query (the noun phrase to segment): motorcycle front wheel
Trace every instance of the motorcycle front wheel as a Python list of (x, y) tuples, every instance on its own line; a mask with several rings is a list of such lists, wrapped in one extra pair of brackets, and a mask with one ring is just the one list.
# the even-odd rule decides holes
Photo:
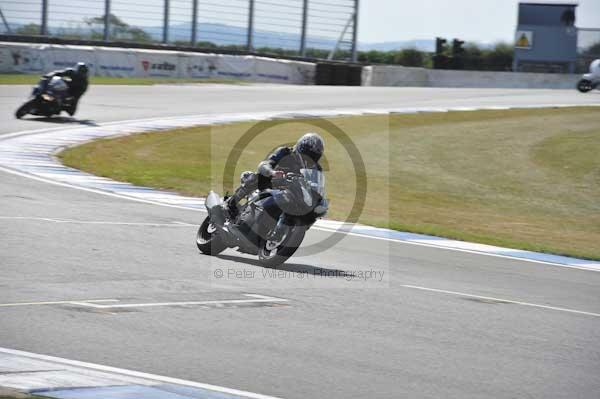
[(579, 81), (577, 85), (577, 89), (582, 93), (586, 93), (592, 90), (593, 89), (593, 85), (592, 82), (586, 79), (583, 79)]
[(290, 226), (290, 227), (288, 232), (281, 242), (274, 247), (272, 241), (261, 239), (258, 256), (262, 265), (273, 268), (282, 264), (290, 258), (297, 250), (301, 244), (305, 235), (306, 229), (304, 226)]
[(15, 116), (17, 119), (21, 119), (24, 116), (28, 114), (30, 110), (33, 103), (33, 100), (29, 100), (31, 101), (28, 101), (16, 110)]
[(224, 243), (222, 239), (219, 235), (217, 230), (210, 220), (210, 216), (207, 216), (199, 228), (196, 239), (196, 243), (199, 250), (203, 253), (209, 255), (217, 255), (227, 248), (226, 244)]

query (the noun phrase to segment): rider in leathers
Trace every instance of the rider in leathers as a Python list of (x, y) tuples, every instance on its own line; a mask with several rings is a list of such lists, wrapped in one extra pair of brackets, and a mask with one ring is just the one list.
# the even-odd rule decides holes
[(75, 114), (79, 100), (88, 88), (88, 68), (86, 64), (82, 62), (76, 64), (75, 68), (69, 68), (51, 72), (43, 76), (38, 84), (40, 92), (43, 93), (46, 89), (48, 84), (54, 76), (61, 77), (66, 77), (65, 82), (68, 87), (68, 94), (72, 99), (65, 107), (65, 111), (72, 116)]
[[(228, 209), (233, 220), (238, 212), (238, 204), (241, 199), (257, 189), (261, 191), (272, 188), (272, 178), (282, 178), (289, 172), (298, 174), (303, 167), (322, 169), (318, 162), (323, 154), (324, 148), (323, 140), (317, 133), (307, 133), (300, 138), (293, 148), (285, 147), (280, 147), (259, 164), (257, 174), (248, 171), (242, 174), (242, 184), (228, 200)], [(281, 212), (292, 205), (284, 190), (280, 195), (268, 198), (263, 205), (268, 214), (276, 219)]]

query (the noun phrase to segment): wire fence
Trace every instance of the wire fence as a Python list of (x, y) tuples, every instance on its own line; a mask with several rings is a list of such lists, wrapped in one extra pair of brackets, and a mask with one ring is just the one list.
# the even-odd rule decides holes
[(356, 61), (357, 40), (358, 0), (229, 0), (225, 2), (213, 0), (73, 0), (66, 2), (55, 0), (0, 0), (0, 33), (112, 41), (118, 40), (151, 43), (163, 43), (256, 51), (275, 52), (287, 55), (296, 55), (320, 58), (344, 59)]

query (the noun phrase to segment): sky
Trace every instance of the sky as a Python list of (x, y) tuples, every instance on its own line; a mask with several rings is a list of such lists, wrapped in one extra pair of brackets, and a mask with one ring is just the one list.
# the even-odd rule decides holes
[[(359, 25), (358, 35), (361, 42), (371, 43), (434, 38), (438, 36), (488, 43), (500, 41), (513, 41), (517, 18), (517, 6), (520, 0), (418, 0), (414, 1), (402, 0), (360, 0)], [(576, 27), (600, 28), (600, 0), (579, 0)]]
[[(358, 38), (361, 43), (397, 42), (422, 39), (431, 40), (438, 36), (482, 43), (513, 42), (517, 19), (517, 7), (519, 0), (360, 0)], [(256, 0), (255, 29), (296, 33), (300, 31), (303, 0)], [(309, 35), (336, 39), (352, 12), (353, 0), (309, 0), (309, 18), (308, 27)], [(86, 18), (101, 16), (104, 11), (104, 0), (49, 0), (49, 24), (54, 27), (79, 27)], [(111, 11), (129, 24), (147, 27), (161, 27), (164, 0), (134, 0), (135, 5), (128, 0), (111, 0)], [(199, 0), (198, 22), (218, 22), (244, 27), (247, 23), (247, 0)], [(10, 23), (39, 23), (40, 18), (41, 0), (0, 0), (0, 7)], [(587, 28), (600, 28), (600, 0), (579, 0), (576, 26)], [(170, 0), (171, 8), (170, 22), (173, 27), (190, 22), (192, 0)], [(588, 35), (595, 42), (600, 38), (600, 33)], [(546, 1), (570, 2), (570, 0), (548, 0)]]

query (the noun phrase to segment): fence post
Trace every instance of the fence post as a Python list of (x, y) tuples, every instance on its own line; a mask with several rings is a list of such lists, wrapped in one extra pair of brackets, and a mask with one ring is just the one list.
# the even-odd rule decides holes
[(357, 60), (357, 38), (358, 22), (359, 4), (359, 0), (354, 0), (354, 5), (353, 26), (352, 41), (351, 56), (351, 60), (354, 62), (358, 61)]
[(301, 37), (300, 48), (300, 55), (303, 57), (307, 56), (306, 55), (306, 38), (307, 28), (308, 8), (308, 4), (309, 0), (303, 0), (303, 4), (302, 25)]
[(253, 47), (253, 41), (254, 19), (254, 0), (249, 0), (248, 24), (247, 37), (247, 49), (248, 51), (252, 51)]
[(1, 18), (6, 30), (8, 34), (12, 34), (11, 28), (10, 27), (3, 13), (1, 7), (0, 9), (0, 18)]
[(169, 0), (164, 0), (164, 13), (163, 18), (164, 16), (163, 25), (163, 43), (167, 43), (169, 38), (168, 39), (169, 33)]
[(48, 34), (47, 24), (48, 8), (48, 0), (42, 0), (42, 13), (41, 18), (40, 35), (44, 35), (44, 36)]
[(195, 46), (197, 41), (197, 22), (198, 4), (198, 0), (193, 0), (192, 9), (191, 41), (191, 46)]
[(104, 23), (104, 27), (103, 40), (105, 41), (109, 41), (110, 39), (110, 0), (105, 0), (105, 4)]

